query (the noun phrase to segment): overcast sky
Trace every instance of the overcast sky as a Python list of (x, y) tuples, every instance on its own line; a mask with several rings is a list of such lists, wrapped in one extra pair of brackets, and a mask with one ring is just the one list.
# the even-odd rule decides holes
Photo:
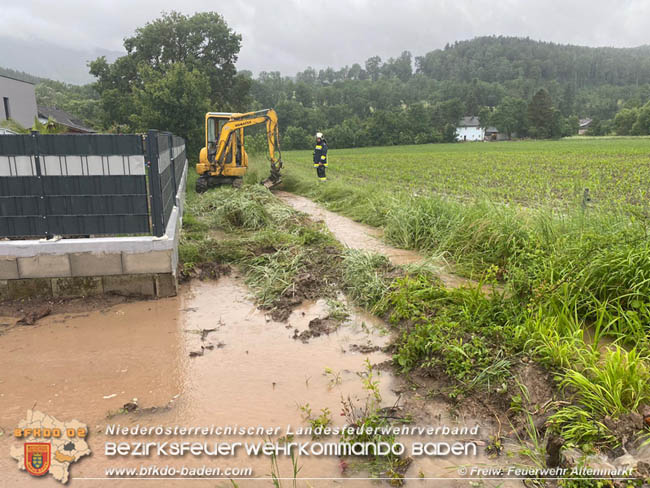
[[(292, 75), (310, 65), (316, 68), (363, 63), (369, 56), (378, 55), (385, 59), (409, 49), (415, 56), (443, 46), (447, 43), (490, 34), (525, 36), (541, 40), (584, 45), (627, 47), (650, 43), (650, 0), (536, 0), (373, 0), (327, 0), (315, 1), (293, 0), (93, 0), (75, 1), (27, 0), (13, 1), (3, 0), (0, 9), (0, 65), (75, 82), (86, 71), (85, 62), (104, 51), (122, 51), (122, 39), (133, 34), (134, 29), (159, 16), (161, 11), (177, 10), (189, 14), (199, 11), (216, 10), (224, 16), (229, 25), (244, 37), (237, 67), (255, 72), (279, 70), (284, 74)], [(62, 59), (53, 58), (55, 49), (61, 47)]]

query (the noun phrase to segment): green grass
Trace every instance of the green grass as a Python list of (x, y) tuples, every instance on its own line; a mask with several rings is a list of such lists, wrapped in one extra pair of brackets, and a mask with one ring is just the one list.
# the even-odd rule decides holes
[[(183, 231), (179, 248), (179, 258), (185, 274), (191, 276), (205, 268), (209, 269), (215, 265), (234, 265), (241, 268), (246, 283), (253, 293), (259, 306), (268, 309), (278, 306), (282, 297), (305, 291), (295, 289), (296, 276), (310, 272), (318, 277), (311, 284), (314, 294), (321, 292), (327, 295), (328, 279), (333, 279), (339, 271), (337, 264), (339, 245), (322, 225), (312, 223), (277, 199), (264, 187), (255, 183), (254, 179), (237, 189), (229, 187), (214, 188), (202, 194), (195, 194), (193, 185), (196, 178), (193, 174), (188, 180), (188, 192), (183, 224)], [(326, 272), (322, 271), (325, 259), (328, 263)], [(327, 248), (332, 256), (324, 253)]]

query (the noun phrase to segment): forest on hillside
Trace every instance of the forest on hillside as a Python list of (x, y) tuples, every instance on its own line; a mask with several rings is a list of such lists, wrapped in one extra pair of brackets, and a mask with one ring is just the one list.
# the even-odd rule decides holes
[[(380, 145), (433, 142), (453, 139), (453, 129), (462, 115), (479, 115), (483, 125), (494, 125), (501, 131), (524, 137), (557, 137), (576, 134), (578, 118), (593, 118), (591, 134), (649, 134), (650, 124), (643, 123), (631, 130), (638, 116), (650, 114), (650, 108), (642, 108), (650, 99), (650, 47), (618, 49), (612, 48), (594, 48), (556, 44), (511, 37), (483, 37), (455, 43), (414, 58), (407, 50), (398, 57), (383, 61), (377, 56), (367, 59), (363, 65), (357, 64), (336, 70), (329, 68), (317, 71), (309, 67), (292, 78), (276, 73), (260, 73), (250, 89), (254, 99), (262, 106), (272, 106), (278, 108), (285, 133), (285, 146), (297, 146), (317, 128), (324, 128), (339, 146)], [(534, 124), (529, 109), (540, 89), (546, 91), (547, 127)], [(617, 123), (616, 117), (622, 110), (627, 116), (625, 123)]]
[(594, 48), (542, 42), (524, 38), (490, 36), (457, 42), (415, 57), (409, 51), (383, 61), (378, 55), (348, 67), (317, 69), (310, 67), (290, 77), (279, 72), (260, 72), (256, 77), (249, 71), (237, 71), (235, 65), (242, 40), (216, 12), (206, 12), (188, 16), (172, 12), (136, 30), (135, 36), (125, 39), (126, 54), (111, 64), (101, 57), (88, 65), (97, 82), (81, 87), (9, 71), (9, 75), (35, 81), (38, 104), (58, 106), (96, 128), (111, 131), (140, 131), (152, 127), (169, 129), (189, 139), (191, 147), (199, 147), (205, 110), (238, 111), (275, 107), (279, 115), (283, 148), (309, 148), (314, 133), (322, 130), (333, 147), (453, 142), (456, 124), (463, 115), (478, 115), (483, 126), (492, 126), (514, 137), (553, 138), (577, 134), (579, 118), (593, 118), (590, 134), (650, 135), (650, 46), (631, 48)]

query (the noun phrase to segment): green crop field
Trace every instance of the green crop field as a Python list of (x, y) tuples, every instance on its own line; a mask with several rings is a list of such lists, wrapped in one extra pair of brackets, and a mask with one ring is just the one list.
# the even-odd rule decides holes
[[(631, 206), (644, 209), (648, 207), (650, 196), (650, 138), (574, 138), (560, 141), (540, 141), (446, 144), (380, 147), (338, 150), (330, 147), (328, 175), (330, 180), (355, 185), (376, 185), (392, 191), (431, 192), (465, 198), (480, 198), (517, 203), (528, 206), (546, 204), (556, 207), (581, 203), (587, 188), (594, 206)], [(288, 151), (282, 154), (286, 164), (286, 173), (303, 181), (316, 179), (309, 151)]]

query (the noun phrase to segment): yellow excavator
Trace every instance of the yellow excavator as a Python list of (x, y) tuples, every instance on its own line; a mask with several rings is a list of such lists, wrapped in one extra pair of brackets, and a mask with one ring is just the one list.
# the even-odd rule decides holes
[(196, 166), (196, 170), (199, 175), (196, 184), (196, 193), (201, 193), (212, 187), (227, 184), (237, 187), (241, 185), (242, 179), (248, 168), (248, 156), (245, 149), (244, 138), (244, 128), (260, 124), (266, 124), (266, 136), (268, 144), (271, 168), (271, 175), (262, 183), (269, 189), (281, 183), (280, 171), (283, 166), (280, 150), (277, 113), (272, 108), (259, 111), (244, 113), (210, 112), (205, 114), (205, 146), (200, 150), (199, 162)]

